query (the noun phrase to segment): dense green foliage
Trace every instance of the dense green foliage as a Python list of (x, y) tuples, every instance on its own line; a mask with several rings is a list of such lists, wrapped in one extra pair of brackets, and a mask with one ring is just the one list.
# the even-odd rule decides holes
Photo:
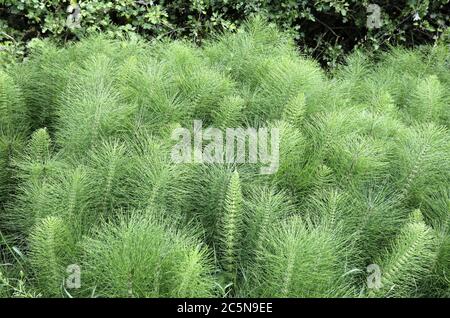
[[(0, 28), (6, 33), (0, 33), (0, 39), (6, 51), (20, 56), (26, 53), (26, 42), (35, 37), (50, 37), (62, 41), (79, 38), (95, 31), (102, 31), (116, 37), (133, 31), (148, 38), (169, 36), (179, 38), (186, 37), (200, 43), (213, 31), (234, 31), (249, 17), (256, 14), (266, 17), (270, 22), (275, 23), (291, 33), (301, 48), (331, 66), (335, 65), (337, 59), (356, 46), (363, 46), (375, 49), (391, 44), (405, 44), (409, 46), (433, 42), (440, 37), (449, 39), (450, 13), (449, 0), (405, 0), (397, 1), (375, 0), (279, 0), (275, 1), (259, 0), (170, 0), (147, 1), (123, 0), (82, 0), (1, 0), (0, 5)], [(380, 7), (380, 24), (374, 29), (367, 28), (367, 20), (374, 12), (369, 6), (374, 4)], [(11, 56), (2, 55), (4, 59)]]
[[(12, 65), (0, 74), (0, 258), (0, 296), (11, 297), (229, 297), (450, 297), (450, 244), (450, 49), (441, 45), (413, 50), (394, 48), (375, 60), (357, 51), (328, 78), (315, 61), (298, 54), (293, 40), (257, 18), (235, 33), (227, 33), (198, 47), (185, 41), (111, 40), (98, 35), (61, 48), (49, 41), (36, 42), (27, 62)], [(275, 174), (261, 175), (257, 164), (176, 164), (171, 160), (172, 132), (177, 127), (191, 128), (196, 118), (213, 127), (275, 127), (280, 129), (280, 165)], [(75, 264), (81, 267), (81, 289), (67, 287), (67, 266)], [(380, 266), (382, 287), (373, 290), (367, 283), (367, 267), (372, 264)]]

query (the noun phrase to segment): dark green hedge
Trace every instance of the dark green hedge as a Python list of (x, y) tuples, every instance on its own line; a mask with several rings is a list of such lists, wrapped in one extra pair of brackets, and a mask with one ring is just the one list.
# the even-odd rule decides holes
[[(365, 46), (374, 49), (390, 44), (403, 44), (409, 46), (433, 42), (439, 39), (448, 38), (448, 27), (450, 19), (449, 0), (419, 0), (387, 1), (365, 0), (251, 0), (247, 1), (233, 0), (174, 0), (170, 1), (132, 0), (103, 1), (93, 0), (76, 1), (70, 0), (0, 0), (0, 31), (1, 51), (11, 53), (16, 56), (25, 54), (26, 47), (24, 43), (35, 37), (50, 37), (65, 41), (78, 38), (87, 33), (101, 31), (116, 35), (134, 31), (148, 38), (158, 36), (187, 37), (199, 42), (213, 31), (234, 30), (248, 17), (255, 14), (266, 16), (269, 21), (277, 24), (283, 29), (293, 34), (301, 49), (313, 55), (323, 62), (332, 66), (341, 55), (357, 46)], [(381, 26), (370, 30), (367, 28), (368, 6), (374, 4), (380, 7)], [(67, 25), (68, 20), (72, 22), (71, 26)]]

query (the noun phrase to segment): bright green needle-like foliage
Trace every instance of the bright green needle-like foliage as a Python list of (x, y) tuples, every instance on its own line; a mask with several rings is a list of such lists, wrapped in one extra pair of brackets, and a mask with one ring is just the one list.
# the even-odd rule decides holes
[(285, 193), (277, 191), (274, 188), (260, 187), (250, 190), (250, 192), (244, 206), (245, 214), (245, 235), (246, 239), (244, 244), (245, 248), (242, 255), (246, 262), (252, 264), (247, 270), (251, 272), (254, 264), (258, 265), (258, 258), (260, 257), (266, 240), (270, 239), (271, 231), (282, 219), (294, 213), (295, 208), (289, 196)]
[(114, 209), (120, 207), (124, 198), (121, 196), (126, 194), (127, 178), (129, 173), (130, 165), (129, 157), (127, 154), (127, 149), (124, 144), (116, 141), (100, 143), (97, 149), (93, 150), (88, 156), (88, 166), (92, 169), (93, 181), (93, 187), (89, 190), (94, 196), (93, 202), (95, 202), (95, 206), (98, 217), (105, 216)]
[(24, 134), (28, 132), (29, 128), (28, 116), (22, 92), (12, 77), (3, 71), (0, 71), (0, 133), (3, 135), (20, 134)]
[(305, 115), (306, 107), (305, 102), (306, 104), (304, 93), (300, 93), (296, 96), (291, 98), (285, 108), (284, 113), (284, 118), (287, 122), (295, 127), (300, 128), (302, 127), (302, 122)]
[[(150, 43), (133, 36), (119, 41), (98, 34), (64, 46), (41, 40), (34, 41), (26, 61), (0, 72), (0, 296), (111, 297), (449, 297), (449, 268), (450, 101), (449, 48), (439, 45), (408, 50), (399, 47), (375, 54), (354, 51), (343, 64), (326, 74), (317, 63), (299, 53), (293, 40), (260, 18), (254, 18), (237, 31), (214, 36), (198, 46), (186, 41), (156, 40)], [(66, 286), (68, 264), (81, 267), (81, 289), (74, 290)], [(226, 147), (228, 128), (240, 128), (249, 135)], [(370, 271), (380, 267), (382, 288), (369, 287)], [(235, 158), (240, 144), (244, 144), (245, 158), (237, 163), (226, 156), (227, 149), (237, 150), (229, 156)], [(257, 153), (249, 154), (254, 131), (258, 135)], [(184, 163), (174, 160), (174, 150), (185, 150)], [(266, 146), (259, 137), (267, 132)], [(219, 163), (202, 160), (214, 156)], [(213, 131), (220, 134), (200, 140)], [(206, 149), (209, 156), (198, 156)]]
[(201, 245), (192, 231), (179, 231), (163, 223), (150, 211), (136, 211), (128, 217), (121, 217), (117, 224), (103, 224), (92, 237), (86, 240), (83, 245), (85, 255), (84, 259), (86, 286), (95, 291), (96, 295), (106, 297), (206, 297), (212, 295), (214, 287), (210, 255), (207, 249)]
[(213, 119), (214, 125), (218, 127), (223, 129), (229, 127), (239, 127), (243, 120), (242, 112), (245, 108), (245, 101), (242, 97), (238, 96), (228, 96), (221, 101), (219, 108), (215, 111), (213, 115)]
[(94, 148), (96, 143), (100, 141), (102, 137), (108, 137), (119, 136), (122, 131), (126, 130), (133, 107), (120, 102), (121, 97), (114, 86), (114, 80), (117, 75), (117, 69), (113, 60), (103, 55), (96, 55), (86, 62), (85, 69), (81, 69), (70, 82), (61, 97), (60, 106), (58, 110), (58, 124), (57, 143), (63, 147), (63, 151), (68, 153), (68, 155), (78, 156)]
[(45, 296), (54, 296), (61, 297), (62, 293), (62, 289), (66, 272), (66, 267), (71, 264), (71, 255), (74, 249), (73, 242), (70, 231), (64, 220), (58, 217), (47, 217), (38, 222), (32, 231), (29, 239), (30, 249), (30, 261), (35, 272), (35, 278), (40, 289)]
[(3, 71), (0, 71), (0, 210), (10, 197), (14, 185), (12, 165), (13, 156), (17, 155), (17, 152), (21, 150), (23, 146), (25, 136), (29, 132), (30, 124), (22, 92), (11, 76)]
[(431, 75), (418, 82), (414, 94), (411, 99), (409, 112), (414, 120), (417, 120), (421, 122), (427, 122), (431, 121), (438, 122), (447, 123), (447, 125), (450, 118), (447, 117), (449, 113), (446, 107), (445, 90), (436, 75)]
[(381, 270), (381, 288), (370, 295), (389, 297), (409, 297), (414, 296), (419, 282), (431, 269), (432, 260), (436, 257), (435, 252), (435, 238), (430, 228), (423, 222), (422, 215), (418, 209), (412, 213), (410, 221), (404, 227), (393, 245), (389, 254), (387, 254), (383, 260), (379, 262)]
[(450, 149), (449, 132), (443, 127), (430, 123), (412, 127), (399, 135), (395, 150), (395, 175), (399, 190), (400, 196), (399, 200), (419, 200), (424, 190), (430, 186), (438, 188), (449, 184), (450, 180), (450, 162), (448, 154)]
[(7, 227), (13, 230), (19, 239), (25, 239), (34, 225), (39, 219), (53, 214), (52, 204), (50, 198), (52, 194), (51, 179), (64, 165), (53, 156), (51, 140), (46, 129), (40, 129), (33, 133), (30, 140), (23, 153), (14, 160), (13, 164), (19, 182), (16, 194), (12, 201), (8, 204), (5, 212), (4, 221)]
[(188, 189), (193, 185), (189, 184), (188, 175), (188, 168), (181, 165), (174, 165), (170, 158), (170, 143), (165, 144), (162, 141), (143, 133), (136, 135), (132, 142), (131, 149), (132, 149), (131, 160), (134, 163), (128, 176), (131, 192), (133, 198), (128, 204), (133, 203), (136, 207), (143, 208), (151, 207), (166, 212), (175, 219), (179, 218), (186, 219), (184, 207), (191, 196)]
[(334, 237), (333, 233), (322, 228), (307, 229), (305, 225), (297, 216), (274, 228), (270, 235), (266, 237), (264, 247), (259, 253), (260, 267), (255, 278), (259, 287), (248, 296), (269, 297), (341, 297), (346, 295), (348, 291), (343, 279), (344, 269), (342, 263), (345, 256), (342, 243)]
[(0, 135), (0, 208), (7, 204), (8, 200), (11, 199), (12, 190), (15, 186), (14, 171), (12, 166), (14, 157), (18, 155), (18, 153), (23, 147), (24, 142), (22, 136), (16, 135)]
[(226, 279), (235, 284), (236, 280), (240, 255), (240, 243), (243, 234), (242, 230), (243, 220), (243, 201), (238, 171), (236, 171), (232, 174), (225, 197), (223, 214), (221, 218), (219, 234), (219, 243), (222, 266), (226, 275)]

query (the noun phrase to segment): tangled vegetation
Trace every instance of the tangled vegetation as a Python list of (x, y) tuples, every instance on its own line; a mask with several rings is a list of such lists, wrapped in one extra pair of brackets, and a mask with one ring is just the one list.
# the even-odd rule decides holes
[[(299, 54), (292, 39), (257, 18), (237, 32), (224, 34), (198, 47), (186, 41), (111, 40), (97, 35), (62, 48), (47, 40), (36, 42), (28, 60), (0, 72), (0, 296), (5, 297), (450, 297), (450, 48), (431, 45), (414, 50), (395, 48), (374, 60), (361, 52), (354, 53), (328, 77), (315, 61)], [(172, 131), (178, 127), (191, 127), (196, 118), (213, 127), (278, 127), (280, 131), (280, 166), (275, 174), (261, 175), (256, 164), (175, 164), (171, 161)], [(380, 267), (380, 282), (375, 288), (367, 283), (371, 264)], [(72, 264), (80, 267), (80, 286), (66, 284)]]
[[(0, 61), (26, 55), (30, 40), (37, 37), (48, 37), (63, 42), (85, 36), (91, 33), (100, 31), (113, 36), (119, 36), (136, 32), (149, 39), (156, 37), (187, 38), (200, 43), (214, 31), (235, 31), (245, 20), (254, 15), (261, 15), (290, 33), (302, 50), (320, 60), (322, 64), (332, 67), (355, 47), (365, 47), (373, 50), (399, 44), (411, 47), (441, 40), (450, 42), (450, 11), (449, 0), (280, 0), (273, 1), (261, 0), (151, 0), (21, 0), (0, 0)], [(380, 18), (375, 28), (367, 27), (367, 21)], [(372, 9), (375, 4), (380, 9)]]

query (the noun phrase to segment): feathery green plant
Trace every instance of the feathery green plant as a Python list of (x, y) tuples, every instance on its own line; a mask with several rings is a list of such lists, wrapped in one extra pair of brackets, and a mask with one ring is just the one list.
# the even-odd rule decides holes
[(11, 189), (14, 187), (12, 164), (13, 157), (22, 149), (25, 137), (29, 130), (29, 120), (22, 92), (11, 76), (4, 71), (0, 70), (0, 207), (6, 203), (12, 193)]
[[(93, 297), (359, 297), (449, 297), (449, 205), (450, 163), (449, 104), (450, 100), (449, 47), (438, 46), (409, 50), (397, 47), (377, 55), (359, 51), (350, 55), (344, 64), (327, 74), (313, 61), (299, 53), (290, 37), (258, 17), (235, 32), (215, 35), (200, 47), (186, 41), (156, 40), (150, 43), (136, 37), (116, 41), (98, 34), (64, 46), (45, 41), (34, 42), (27, 60), (0, 72), (0, 228), (2, 236), (0, 260), (9, 266), (0, 268), (0, 296)], [(193, 120), (201, 120), (204, 128), (242, 128), (269, 129), (269, 140), (279, 132), (279, 161), (274, 174), (260, 175), (259, 170), (265, 163), (174, 163), (171, 158), (174, 128), (186, 128), (192, 134)], [(82, 289), (77, 291), (67, 290), (63, 284), (69, 264), (81, 265)], [(372, 264), (380, 265), (382, 287), (378, 290), (364, 287), (368, 266)]]
[(108, 297), (207, 297), (213, 295), (215, 285), (211, 275), (212, 265), (209, 252), (196, 238), (195, 232), (176, 229), (171, 225), (163, 223), (150, 209), (149, 211), (135, 211), (127, 217), (120, 217), (117, 223), (103, 224), (96, 232), (93, 237), (86, 239), (83, 245), (86, 288), (92, 289), (97, 296)]
[(431, 75), (421, 80), (417, 83), (416, 89), (412, 96), (409, 108), (409, 112), (414, 120), (418, 120), (422, 123), (432, 121), (438, 123), (442, 121), (442, 123), (447, 123), (449, 119), (443, 111), (446, 110), (445, 91), (437, 76)]
[(189, 200), (184, 204), (186, 213), (190, 219), (196, 220), (201, 226), (204, 232), (205, 240), (208, 244), (213, 245), (217, 238), (220, 237), (220, 224), (225, 205), (225, 195), (227, 191), (231, 175), (233, 172), (233, 168), (226, 165), (193, 165), (192, 169), (188, 170), (187, 181), (189, 185)]
[(171, 161), (170, 157), (171, 143), (165, 143), (160, 139), (151, 136), (143, 132), (136, 133), (130, 145), (131, 151), (130, 158), (133, 163), (130, 167), (129, 175), (127, 177), (129, 185), (131, 198), (128, 203), (138, 208), (145, 209), (149, 207), (165, 212), (173, 219), (183, 220), (190, 220), (184, 208), (190, 196), (189, 191), (190, 186), (188, 177), (189, 169), (182, 165), (174, 165)]
[(45, 296), (56, 297), (61, 297), (65, 278), (66, 267), (71, 264), (71, 258), (73, 251), (73, 240), (69, 228), (62, 218), (51, 216), (45, 218), (38, 222), (32, 231), (29, 239), (30, 249), (30, 262), (33, 267), (36, 280), (40, 290)]
[(438, 126), (432, 123), (426, 123), (412, 127), (399, 135), (396, 144), (394, 161), (395, 165), (395, 177), (400, 195), (398, 200), (419, 200), (423, 190), (428, 188), (431, 183), (433, 187), (439, 187), (448, 183), (450, 179), (449, 153), (450, 149), (449, 135), (446, 127)]
[(435, 238), (431, 229), (423, 222), (423, 218), (420, 211), (416, 209), (412, 214), (408, 223), (403, 227), (399, 236), (393, 245), (390, 252), (384, 258), (377, 262), (381, 269), (381, 288), (378, 290), (372, 290), (368, 293), (373, 296), (396, 297), (410, 297), (415, 296), (417, 286), (424, 275), (426, 275), (430, 270), (431, 261), (436, 257), (435, 252)]
[(258, 258), (261, 265), (257, 267), (258, 271), (255, 276), (257, 288), (248, 294), (252, 297), (342, 297), (350, 293), (346, 284), (344, 267), (345, 253), (343, 253), (344, 245), (333, 233), (322, 228), (308, 229), (302, 220), (298, 217), (289, 219), (275, 227), (267, 238)]
[(128, 175), (131, 170), (128, 151), (126, 145), (118, 141), (113, 140), (111, 141), (105, 141), (97, 145), (96, 149), (91, 151), (87, 156), (87, 164), (91, 171), (91, 175), (93, 178), (91, 192), (94, 198), (91, 202), (95, 204), (95, 212), (98, 218), (102, 216), (107, 217), (110, 212), (126, 204), (126, 199), (128, 182)]
[(245, 253), (242, 254), (246, 259), (247, 264), (252, 260), (257, 260), (263, 248), (265, 242), (270, 234), (272, 228), (284, 218), (290, 215), (294, 214), (295, 207), (290, 198), (285, 192), (278, 191), (274, 188), (262, 187), (261, 186), (250, 190), (244, 203), (245, 219), (245, 234), (246, 240), (244, 244)]
[(226, 129), (228, 127), (238, 127), (242, 123), (243, 119), (242, 113), (245, 108), (245, 101), (242, 97), (233, 95), (224, 98), (220, 103), (217, 110), (213, 114), (213, 121), (214, 125), (222, 129)]
[(112, 137), (119, 136), (129, 128), (131, 115), (133, 111), (133, 106), (121, 103), (121, 97), (114, 86), (117, 69), (113, 60), (103, 55), (95, 55), (85, 63), (85, 68), (80, 69), (70, 82), (60, 98), (58, 112), (56, 141), (68, 155), (76, 157), (94, 148), (97, 142), (104, 136)]
[(29, 130), (29, 120), (24, 100), (23, 95), (19, 87), (11, 76), (4, 71), (0, 71), (0, 125), (1, 129), (0, 132), (2, 135), (19, 134), (26, 134)]
[(46, 129), (39, 129), (33, 133), (24, 151), (13, 160), (13, 165), (18, 181), (18, 187), (13, 198), (6, 208), (5, 215), (1, 218), (5, 223), (7, 228), (11, 229), (19, 240), (24, 240), (29, 234), (31, 229), (38, 220), (52, 214), (53, 210), (50, 198), (52, 189), (50, 185), (51, 180), (59, 170), (64, 167), (64, 163), (58, 160), (54, 155), (50, 137)]
[(121, 94), (126, 102), (135, 106), (134, 115), (135, 126), (146, 127), (155, 133), (160, 129), (171, 123), (180, 121), (185, 117), (190, 118), (189, 110), (192, 108), (190, 103), (180, 97), (172, 79), (173, 74), (165, 66), (165, 64), (152, 58), (146, 61), (143, 61), (134, 55), (127, 60), (121, 66), (118, 72), (119, 76), (118, 87)]
[(221, 265), (222, 265), (227, 283), (231, 283), (235, 285), (237, 283), (238, 267), (240, 256), (240, 241), (242, 238), (243, 214), (243, 201), (238, 171), (234, 171), (231, 177), (225, 197), (223, 214), (220, 221), (219, 242), (219, 246)]

